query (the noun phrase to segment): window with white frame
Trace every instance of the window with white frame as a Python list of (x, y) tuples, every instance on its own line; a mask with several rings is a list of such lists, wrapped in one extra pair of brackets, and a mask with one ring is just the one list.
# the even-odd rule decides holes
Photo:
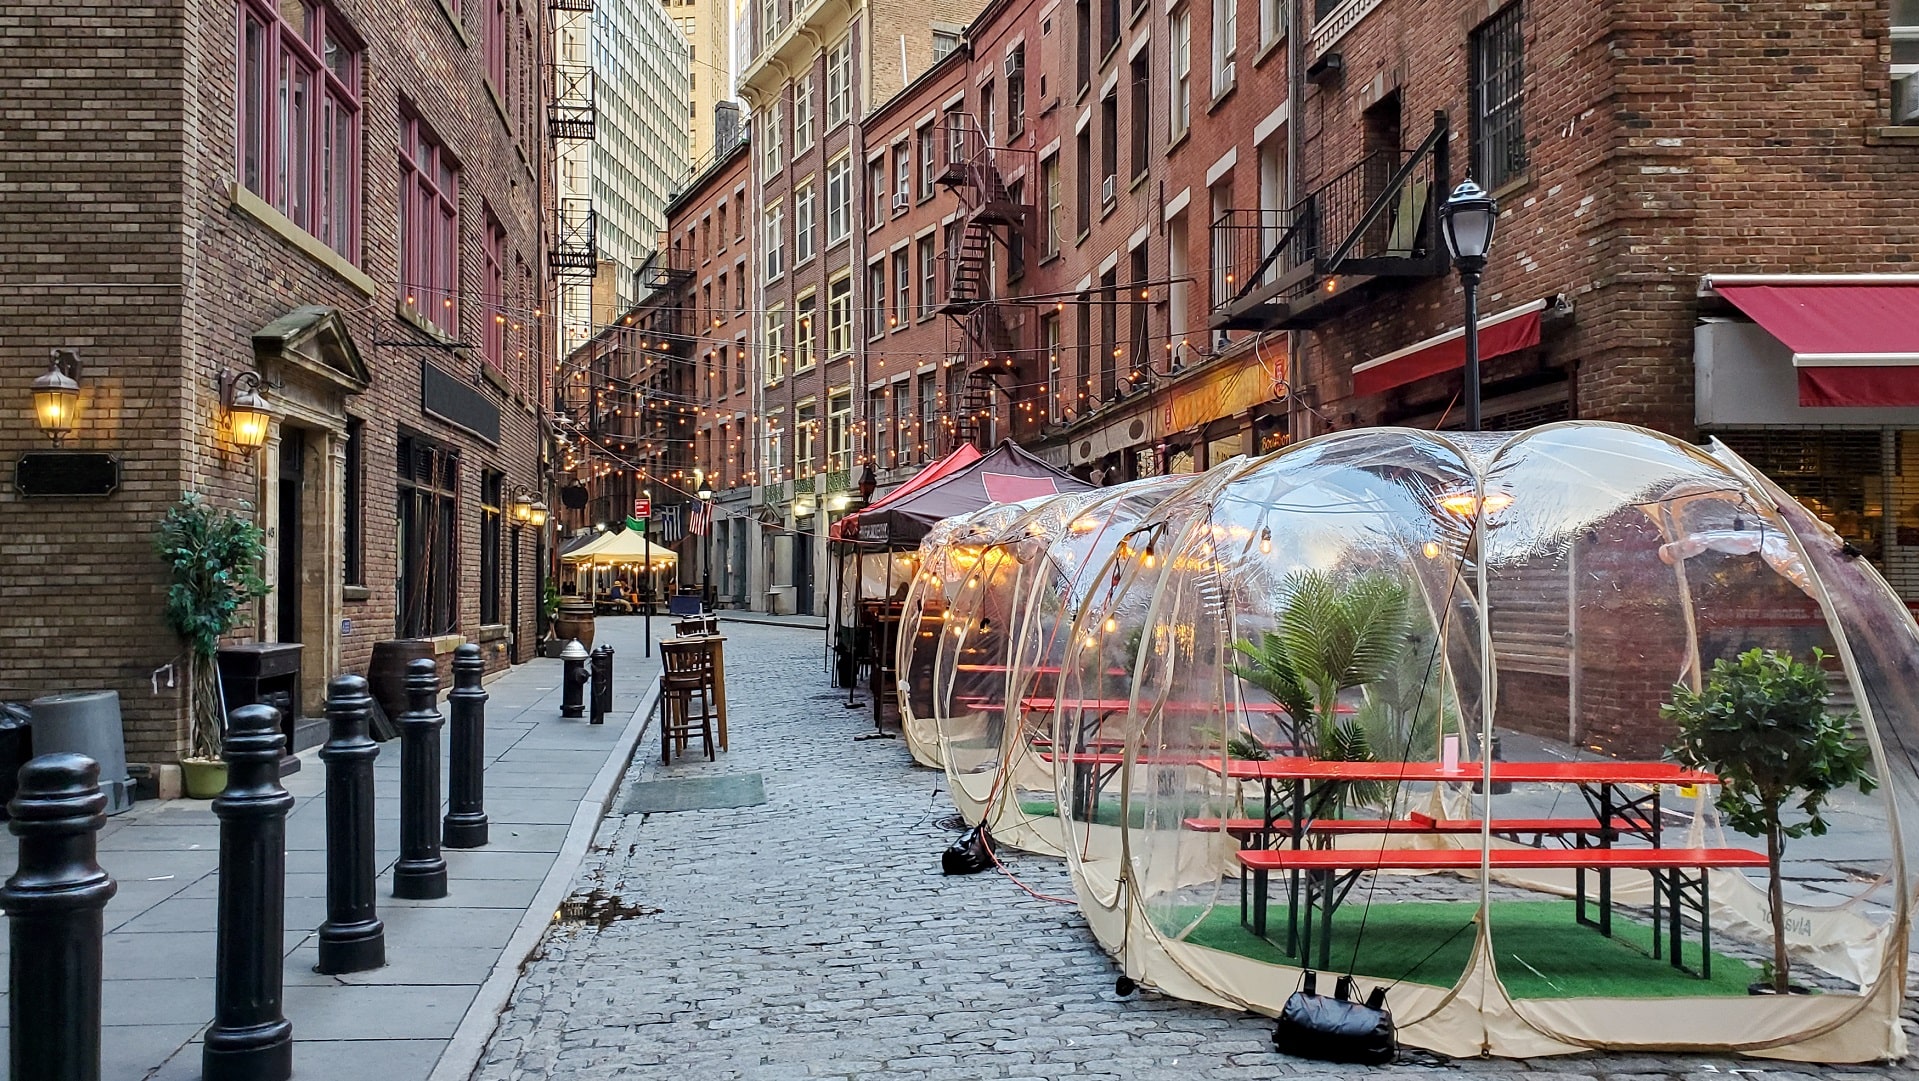
[(793, 152), (796, 157), (811, 148), (815, 141), (814, 118), (814, 97), (815, 91), (813, 75), (810, 71), (794, 81), (793, 128)]
[(892, 322), (894, 328), (904, 327), (910, 324), (912, 316), (912, 286), (913, 276), (911, 263), (912, 255), (905, 247), (892, 252), (891, 256), (895, 300)]
[(1167, 242), (1168, 310), (1168, 342), (1177, 350), (1188, 331), (1188, 312), (1190, 293), (1190, 269), (1188, 212), (1184, 208), (1167, 222), (1166, 231)]
[(804, 371), (813, 367), (816, 361), (817, 328), (817, 294), (815, 290), (809, 290), (799, 295), (795, 303), (795, 321), (794, 364), (795, 371)]
[(765, 181), (770, 183), (776, 179), (783, 165), (781, 134), (781, 104), (776, 100), (769, 104), (767, 117), (764, 125), (765, 137), (762, 141), (762, 174)]
[(852, 292), (850, 275), (843, 274), (828, 285), (827, 318), (827, 347), (829, 358), (836, 358), (851, 353), (853, 344), (852, 321)]
[(778, 483), (784, 479), (784, 408), (775, 408), (768, 417), (763, 429), (762, 458), (764, 472), (761, 483)]
[(847, 240), (850, 227), (850, 158), (843, 154), (828, 165), (826, 177), (826, 244), (830, 247)]
[(886, 286), (886, 276), (885, 261), (883, 257), (870, 263), (868, 269), (869, 283), (867, 289), (866, 326), (869, 339), (876, 339), (886, 333), (888, 296)]
[(883, 154), (868, 161), (866, 185), (871, 203), (871, 215), (868, 222), (868, 229), (874, 229), (883, 225), (888, 216), (887, 210), (890, 200), (890, 195), (885, 158)]
[(1170, 20), (1169, 139), (1177, 139), (1187, 131), (1191, 121), (1191, 9), (1183, 6)]
[(852, 400), (850, 388), (838, 388), (829, 393), (828, 412), (829, 471), (847, 470), (851, 468), (852, 428)]
[(1060, 216), (1061, 206), (1061, 175), (1058, 154), (1053, 153), (1041, 161), (1042, 210), (1043, 218), (1041, 225), (1042, 259), (1058, 254), (1061, 244)]
[(781, 202), (775, 201), (765, 208), (765, 257), (766, 276), (769, 281), (778, 279), (784, 274), (783, 208)]
[(816, 255), (815, 195), (813, 177), (809, 175), (794, 187), (794, 252), (796, 265), (802, 264)]
[[(1231, 264), (1232, 254), (1226, 230), (1210, 229), (1212, 249), (1210, 260), (1212, 268), (1211, 283), (1213, 308), (1217, 309), (1230, 298), (1233, 285), (1231, 281), (1232, 268)], [(1209, 221), (1218, 222), (1232, 206), (1232, 187), (1230, 175), (1209, 188)]]
[(1047, 420), (1058, 422), (1061, 418), (1061, 319), (1057, 311), (1042, 317), (1042, 342), (1046, 353), (1047, 375), (1047, 401), (1045, 407)]
[[(1257, 159), (1261, 254), (1271, 251), (1283, 234), (1283, 217), (1286, 194), (1285, 173), (1285, 129), (1283, 125), (1258, 146)], [(1276, 259), (1268, 266), (1261, 282), (1268, 283), (1276, 280), (1282, 270), (1281, 261)]]
[(1288, 12), (1287, 0), (1258, 0), (1259, 8), (1259, 41), (1262, 49), (1286, 35)]
[(760, 47), (763, 49), (769, 46), (780, 29), (778, 0), (761, 0), (760, 9)]
[(1213, 0), (1212, 39), (1213, 80), (1212, 91), (1215, 98), (1234, 85), (1236, 74), (1234, 61), (1237, 42), (1237, 9), (1239, 0)]
[(827, 51), (825, 94), (826, 92), (825, 127), (829, 131), (848, 120), (852, 112), (850, 37), (842, 39)]
[(803, 480), (814, 475), (818, 431), (817, 398), (809, 397), (799, 401), (795, 408), (795, 475)]
[(1009, 141), (1022, 133), (1025, 125), (1026, 85), (1025, 56), (1025, 45), (1021, 44), (1015, 46), (1005, 58), (1005, 68), (1007, 121), (1007, 133)]
[(895, 201), (902, 213), (910, 201), (912, 186), (912, 149), (910, 141), (903, 140), (896, 143), (893, 150), (895, 162), (895, 180), (894, 185)]
[(932, 30), (933, 58), (936, 63), (957, 48), (960, 42), (960, 34), (950, 31)]
[(349, 260), (357, 258), (359, 216), (361, 47), (343, 17), (325, 3), (249, 3), (243, 3), (238, 82), (240, 97), (238, 124), (242, 184), (300, 227)]
[(928, 235), (917, 240), (917, 248), (921, 289), (919, 314), (922, 318), (931, 316), (934, 311), (938, 280), (936, 241), (934, 236)]
[(766, 313), (764, 342), (761, 349), (762, 382), (773, 385), (784, 377), (784, 345), (785, 311), (784, 306), (775, 304)]
[(937, 126), (932, 123), (927, 123), (918, 128), (916, 133), (920, 165), (919, 196), (922, 201), (933, 196), (937, 179)]
[(1892, 123), (1902, 126), (1919, 126), (1919, 0), (1892, 0), (1891, 32)]

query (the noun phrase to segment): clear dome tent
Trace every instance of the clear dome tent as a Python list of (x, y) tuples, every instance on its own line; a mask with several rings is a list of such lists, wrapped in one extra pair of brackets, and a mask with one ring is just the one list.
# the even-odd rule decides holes
[(947, 610), (980, 555), (977, 545), (961, 542), (962, 536), (970, 536), (970, 513), (942, 519), (929, 528), (916, 553), (918, 568), (903, 600), (896, 663), (899, 706), (903, 739), (916, 762), (933, 769), (943, 768), (939, 734), (934, 715), (935, 660), (944, 641)]
[[(1731, 453), (1624, 426), (1571, 422), (1503, 436), (1368, 429), (1319, 438), (1245, 465), (1164, 503), (1112, 555), (1075, 613), (1061, 683), (1124, 682), (1124, 708), (1054, 713), (1054, 786), (1082, 911), (1128, 975), (1180, 997), (1276, 1013), (1306, 967), (1388, 986), (1402, 1041), (1452, 1055), (1538, 1056), (1597, 1048), (1735, 1051), (1804, 1061), (1861, 1061), (1901, 1055), (1909, 888), (1900, 817), (1914, 795), (1919, 631), (1892, 591), (1827, 528)], [(1780, 919), (1792, 976), (1808, 993), (1757, 997), (1775, 949), (1766, 841), (1733, 828), (1714, 805), (1720, 779), (1670, 760), (1681, 731), (1670, 704), (1716, 679), (1714, 666), (1757, 648), (1821, 664), (1831, 712), (1851, 719), (1839, 742), (1862, 753), (1878, 791), (1843, 788), (1826, 797), (1827, 834), (1791, 837), (1779, 865)], [(1089, 841), (1117, 827), (1124, 844)]]

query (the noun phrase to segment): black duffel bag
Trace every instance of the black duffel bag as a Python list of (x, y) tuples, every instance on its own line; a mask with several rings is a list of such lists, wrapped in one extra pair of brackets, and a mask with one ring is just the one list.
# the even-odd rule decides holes
[(991, 850), (992, 839), (984, 822), (966, 832), (941, 855), (944, 875), (963, 875), (976, 873), (993, 867), (995, 862)]
[(1334, 997), (1317, 995), (1315, 972), (1305, 972), (1303, 987), (1289, 997), (1278, 1020), (1272, 1039), (1278, 1052), (1297, 1057), (1337, 1063), (1376, 1065), (1391, 1064), (1397, 1051), (1394, 1024), (1386, 1003), (1384, 986), (1375, 986), (1365, 1004), (1352, 1000), (1352, 976), (1339, 976)]

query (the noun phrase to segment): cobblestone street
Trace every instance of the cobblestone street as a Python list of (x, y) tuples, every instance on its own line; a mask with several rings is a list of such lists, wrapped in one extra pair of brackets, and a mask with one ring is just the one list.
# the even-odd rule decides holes
[[(750, 807), (609, 818), (577, 889), (616, 895), (602, 917), (558, 922), (524, 976), (475, 1076), (483, 1081), (641, 1079), (911, 1078), (935, 1081), (983, 1078), (1190, 1079), (1319, 1076), (1591, 1077), (1625, 1081), (1740, 1075), (1774, 1081), (1842, 1076), (1915, 1077), (1907, 1068), (1790, 1068), (1787, 1064), (1647, 1055), (1597, 1055), (1527, 1062), (1461, 1061), (1370, 1070), (1303, 1062), (1271, 1053), (1271, 1021), (1140, 993), (1122, 1000), (1113, 991), (1115, 971), (1072, 906), (1031, 897), (1002, 875), (943, 878), (938, 855), (954, 836), (937, 823), (952, 812), (943, 775), (914, 767), (899, 740), (858, 740), (872, 731), (870, 710), (848, 710), (826, 682), (817, 632), (728, 623), (732, 750), (710, 764), (697, 757), (660, 769), (657, 735), (643, 741), (633, 779), (754, 773), (763, 775), (767, 803)], [(1014, 854), (1007, 866), (1038, 893), (1071, 894), (1064, 863)]]

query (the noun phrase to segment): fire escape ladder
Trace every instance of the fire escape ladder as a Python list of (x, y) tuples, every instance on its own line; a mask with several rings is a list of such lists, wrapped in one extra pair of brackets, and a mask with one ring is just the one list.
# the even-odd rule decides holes
[(556, 212), (556, 225), (553, 242), (549, 251), (549, 268), (561, 279), (576, 280), (591, 279), (597, 271), (597, 217), (591, 197), (574, 197), (561, 200)]
[(982, 223), (969, 220), (963, 225), (958, 250), (943, 255), (946, 280), (945, 300), (938, 309), (941, 313), (961, 318), (987, 301), (990, 246), (993, 240), (990, 228)]

